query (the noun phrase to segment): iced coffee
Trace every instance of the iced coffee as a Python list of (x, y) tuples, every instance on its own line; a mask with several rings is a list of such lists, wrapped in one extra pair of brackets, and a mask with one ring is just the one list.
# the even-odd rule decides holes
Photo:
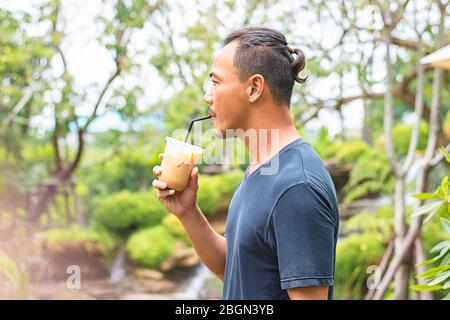
[(169, 137), (166, 137), (167, 142), (161, 165), (161, 173), (159, 180), (167, 183), (167, 188), (176, 190), (177, 191), (182, 191), (187, 187), (191, 171), (200, 158), (203, 151), (201, 148)]

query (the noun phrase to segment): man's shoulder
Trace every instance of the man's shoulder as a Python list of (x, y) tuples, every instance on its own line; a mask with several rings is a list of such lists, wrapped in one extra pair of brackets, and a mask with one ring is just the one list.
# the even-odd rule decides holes
[(315, 182), (311, 177), (313, 175), (327, 175), (328, 172), (323, 161), (311, 145), (304, 140), (300, 140), (285, 152), (279, 156), (279, 170), (278, 174), (274, 175), (275, 179), (276, 180), (286, 186), (285, 189), (290, 188), (293, 184), (310, 183), (314, 186)]

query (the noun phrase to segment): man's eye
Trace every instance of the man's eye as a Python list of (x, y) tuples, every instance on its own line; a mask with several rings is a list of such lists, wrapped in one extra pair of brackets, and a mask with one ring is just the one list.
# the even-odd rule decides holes
[(218, 84), (218, 82), (214, 80), (211, 80), (214, 86)]

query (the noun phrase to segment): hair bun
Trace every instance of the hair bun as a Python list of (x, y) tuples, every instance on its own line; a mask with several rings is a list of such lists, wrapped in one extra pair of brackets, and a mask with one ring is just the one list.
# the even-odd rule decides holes
[(306, 80), (306, 78), (300, 78), (298, 75), (304, 68), (306, 64), (306, 59), (304, 54), (303, 51), (298, 48), (292, 48), (288, 47), (288, 51), (293, 55), (294, 53), (297, 57), (291, 62), (291, 67), (293, 75), (295, 81), (299, 83), (304, 83)]

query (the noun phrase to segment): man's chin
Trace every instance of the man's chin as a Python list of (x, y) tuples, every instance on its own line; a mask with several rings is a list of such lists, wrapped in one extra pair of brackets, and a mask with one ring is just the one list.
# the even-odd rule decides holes
[(223, 139), (227, 138), (226, 131), (227, 130), (216, 128), (215, 129), (215, 133), (216, 137)]
[(216, 128), (215, 131), (215, 133), (217, 137), (222, 139), (233, 138), (237, 136), (238, 135), (234, 132), (237, 130), (231, 129), (220, 129)]

